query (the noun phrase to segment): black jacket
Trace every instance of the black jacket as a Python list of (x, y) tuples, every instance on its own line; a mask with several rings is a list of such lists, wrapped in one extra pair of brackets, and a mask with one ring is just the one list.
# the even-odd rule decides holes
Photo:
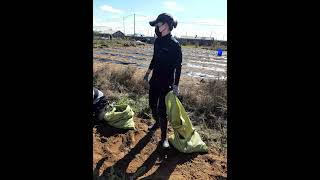
[(155, 84), (166, 87), (175, 84), (173, 85), (178, 85), (181, 73), (181, 69), (182, 57), (181, 47), (178, 41), (170, 34), (167, 35), (163, 37), (160, 37), (156, 38), (154, 45), (154, 50), (153, 57), (150, 64), (149, 69), (153, 71), (152, 76), (150, 80), (150, 84)]

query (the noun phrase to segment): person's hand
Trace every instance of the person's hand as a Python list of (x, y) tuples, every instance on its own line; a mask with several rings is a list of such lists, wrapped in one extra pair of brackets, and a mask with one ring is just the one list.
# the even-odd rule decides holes
[(177, 85), (173, 85), (173, 92), (177, 97), (179, 93), (179, 87)]
[(146, 73), (143, 79), (144, 81), (148, 82), (149, 73)]

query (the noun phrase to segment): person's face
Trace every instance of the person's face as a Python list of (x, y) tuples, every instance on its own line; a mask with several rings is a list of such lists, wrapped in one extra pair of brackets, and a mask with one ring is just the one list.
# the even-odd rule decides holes
[(159, 31), (162, 33), (167, 27), (168, 26), (167, 23), (160, 22), (155, 25), (158, 27), (159, 27)]

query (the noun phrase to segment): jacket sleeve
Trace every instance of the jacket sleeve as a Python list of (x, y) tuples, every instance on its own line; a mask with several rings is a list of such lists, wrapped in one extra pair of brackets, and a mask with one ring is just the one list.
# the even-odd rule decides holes
[(154, 50), (152, 59), (150, 64), (149, 67), (150, 70), (153, 70), (155, 64), (155, 60), (156, 46), (157, 38), (154, 43)]
[(175, 80), (174, 85), (178, 85), (179, 83), (181, 73), (182, 61), (182, 54), (181, 47), (179, 44), (177, 48), (176, 60), (175, 75)]

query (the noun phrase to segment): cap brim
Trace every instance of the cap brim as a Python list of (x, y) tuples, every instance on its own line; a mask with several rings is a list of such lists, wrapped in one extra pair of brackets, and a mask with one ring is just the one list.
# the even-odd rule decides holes
[(154, 26), (159, 22), (156, 20), (152, 21), (151, 21), (148, 23), (152, 26)]

